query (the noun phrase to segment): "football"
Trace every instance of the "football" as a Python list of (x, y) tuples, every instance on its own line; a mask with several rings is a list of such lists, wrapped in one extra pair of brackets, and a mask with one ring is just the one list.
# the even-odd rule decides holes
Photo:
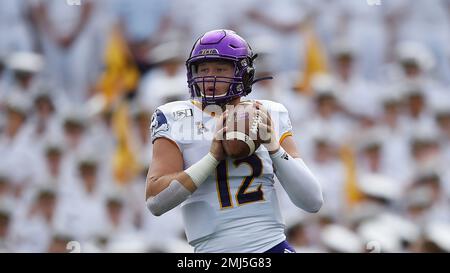
[(250, 101), (246, 101), (240, 103), (231, 109), (226, 120), (227, 133), (225, 134), (225, 138), (222, 142), (223, 147), (227, 155), (234, 159), (238, 159), (247, 157), (254, 153), (259, 147), (261, 143), (258, 139), (258, 125), (261, 121), (255, 103)]

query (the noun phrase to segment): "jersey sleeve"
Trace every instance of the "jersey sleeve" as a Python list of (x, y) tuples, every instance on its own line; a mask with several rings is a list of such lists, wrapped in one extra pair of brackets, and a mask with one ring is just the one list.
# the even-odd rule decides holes
[(280, 143), (284, 140), (285, 137), (293, 135), (292, 130), (293, 132), (293, 130), (291, 122), (288, 111), (285, 106), (279, 103), (276, 103), (272, 102), (266, 106), (271, 117), (273, 123), (273, 127)]

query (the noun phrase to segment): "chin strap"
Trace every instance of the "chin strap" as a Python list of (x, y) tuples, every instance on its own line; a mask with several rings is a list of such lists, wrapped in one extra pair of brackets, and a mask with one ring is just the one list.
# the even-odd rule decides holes
[[(265, 80), (271, 80), (274, 78), (271, 76), (266, 76), (268, 77), (264, 77), (253, 80), (251, 84), (253, 85), (254, 84), (257, 82)], [(252, 64), (253, 62), (258, 56), (258, 54), (254, 54), (251, 58)]]
[(257, 82), (265, 80), (270, 80), (274, 79), (273, 76), (266, 76), (268, 77), (264, 77), (253, 80), (252, 85), (256, 83)]

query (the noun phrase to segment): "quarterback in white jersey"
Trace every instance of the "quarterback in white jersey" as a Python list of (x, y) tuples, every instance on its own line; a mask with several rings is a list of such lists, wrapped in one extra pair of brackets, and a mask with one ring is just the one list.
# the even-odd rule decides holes
[[(258, 124), (271, 136), (266, 141), (247, 157), (239, 159), (232, 159), (226, 155), (220, 138), (227, 128), (223, 126), (227, 114), (220, 111), (231, 105), (236, 105), (241, 102), (241, 98), (251, 92), (251, 87), (254, 82), (253, 54), (247, 42), (231, 30), (215, 30), (206, 33), (197, 40), (186, 63), (188, 82), (192, 100), (172, 102), (158, 107), (152, 117), (151, 132), (153, 147), (153, 157), (147, 179), (146, 200), (147, 206), (154, 215), (160, 215), (181, 204), (183, 218), (187, 239), (197, 252), (244, 252), (251, 253), (274, 252), (294, 252), (287, 242), (284, 232), (285, 227), (282, 219), (274, 186), (275, 174), (293, 203), (308, 212), (317, 212), (322, 205), (323, 201), (320, 185), (299, 156), (292, 134), (292, 128), (286, 108), (279, 103), (263, 100), (253, 102), (258, 105), (259, 113), (271, 122)], [(220, 109), (215, 112), (209, 109)]]

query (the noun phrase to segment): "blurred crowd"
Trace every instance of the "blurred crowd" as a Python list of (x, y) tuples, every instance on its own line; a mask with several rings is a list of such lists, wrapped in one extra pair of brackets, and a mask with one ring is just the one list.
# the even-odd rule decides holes
[[(47, 0), (3, 0), (0, 14), (0, 252), (117, 252), (193, 252), (186, 240), (179, 208), (157, 218), (149, 213), (145, 205), (145, 179), (152, 151), (149, 135), (150, 117), (156, 107), (167, 102), (189, 98), (184, 63), (195, 40), (204, 32), (220, 28), (232, 29), (246, 39), (259, 56), (255, 63), (257, 76), (274, 75), (274, 80), (257, 82), (249, 98), (279, 101), (288, 109), (301, 155), (320, 181), (323, 189), (325, 204), (319, 214), (306, 214), (292, 204), (280, 185), (276, 182), (288, 240), (298, 252), (450, 252), (450, 0), (417, 1), (399, 0), (380, 1), (380, 5), (370, 5), (364, 0), (208, 0), (81, 0), (79, 5), (68, 5), (77, 1)], [(107, 58), (112, 33), (119, 33), (124, 42), (129, 61), (136, 69), (136, 83), (128, 85), (118, 80), (114, 86), (121, 86), (113, 103), (104, 104), (105, 85), (98, 84), (107, 69), (114, 70)], [(120, 101), (126, 101), (128, 149), (135, 160), (134, 175), (120, 176), (117, 171), (118, 162), (114, 160), (122, 139), (115, 127)], [(79, 242), (80, 249), (72, 249), (71, 241)], [(320, 59), (319, 70), (313, 64)]]

